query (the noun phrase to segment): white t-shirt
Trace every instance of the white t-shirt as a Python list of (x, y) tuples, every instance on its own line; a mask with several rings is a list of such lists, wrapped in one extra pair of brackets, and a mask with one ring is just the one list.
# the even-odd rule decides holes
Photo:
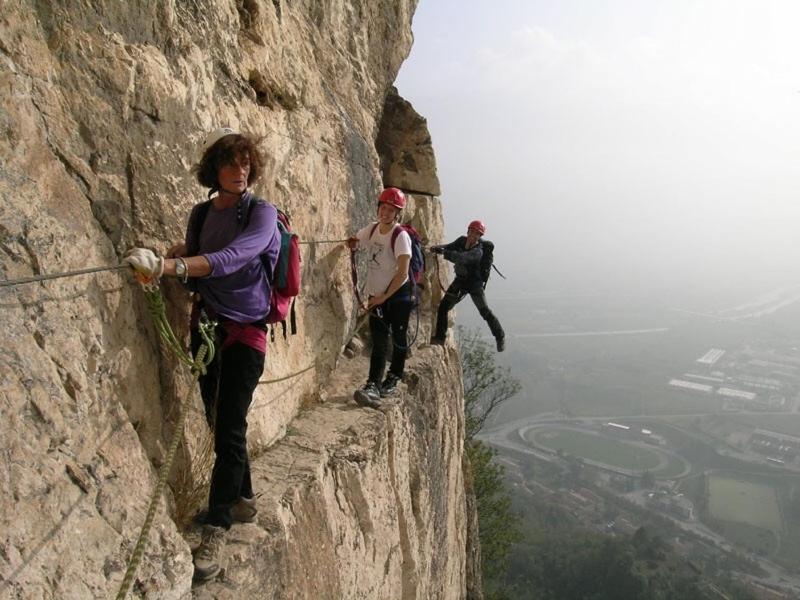
[[(375, 296), (383, 294), (389, 286), (397, 270), (397, 257), (404, 255), (411, 256), (411, 240), (409, 234), (405, 231), (400, 231), (394, 243), (394, 251), (392, 253), (391, 238), (394, 228), (390, 229), (388, 233), (380, 234), (380, 227), (373, 223), (363, 228), (356, 233), (360, 247), (366, 248), (368, 269), (365, 289), (365, 293), (369, 296)], [(374, 227), (374, 232), (371, 237), (369, 236)], [(408, 280), (407, 273), (404, 282)]]

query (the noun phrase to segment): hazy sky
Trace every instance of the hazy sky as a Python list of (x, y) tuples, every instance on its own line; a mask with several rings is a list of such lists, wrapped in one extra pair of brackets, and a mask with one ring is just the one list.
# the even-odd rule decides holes
[(497, 286), (502, 291), (594, 286), (606, 281), (632, 287), (729, 286), (738, 281), (756, 288), (800, 280), (800, 1), (506, 0), (421, 0), (413, 24), (415, 44), (396, 81), (399, 90), (429, 122), (442, 183), (448, 239), (460, 234), (473, 217), (487, 222), (487, 236), (497, 244), (497, 261), (511, 279)]

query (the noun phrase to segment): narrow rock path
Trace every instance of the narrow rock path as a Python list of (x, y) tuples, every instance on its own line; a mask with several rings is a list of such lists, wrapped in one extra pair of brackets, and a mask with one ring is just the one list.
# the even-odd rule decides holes
[[(351, 397), (355, 388), (362, 385), (368, 369), (368, 357), (342, 358), (326, 384), (327, 399), (301, 412), (290, 425), (284, 438), (251, 460), (253, 483), (258, 500), (259, 513), (255, 524), (235, 524), (229, 532), (223, 559), (224, 572), (215, 580), (193, 586), (193, 599), (258, 597), (263, 598), (420, 598), (418, 569), (436, 570), (437, 565), (427, 555), (437, 535), (448, 538), (460, 535), (458, 530), (446, 531), (458, 517), (437, 490), (430, 490), (429, 475), (441, 475), (442, 494), (463, 498), (463, 485), (460, 479), (460, 444), (450, 430), (461, 428), (453, 401), (435, 407), (420, 399), (421, 378), (452, 379), (451, 360), (443, 360), (448, 350), (438, 347), (415, 348), (397, 395), (378, 410), (357, 406)], [(198, 527), (185, 533), (192, 547), (200, 541)], [(426, 531), (440, 522), (442, 530), (437, 533)]]

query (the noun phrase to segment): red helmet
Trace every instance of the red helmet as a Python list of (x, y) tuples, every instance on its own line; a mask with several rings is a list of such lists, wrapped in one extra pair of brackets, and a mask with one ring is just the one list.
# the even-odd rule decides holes
[(474, 230), (480, 233), (480, 235), (485, 235), (485, 226), (483, 222), (478, 220), (473, 220), (475, 221), (470, 222), (468, 226), (468, 230)]
[(389, 204), (402, 211), (406, 204), (406, 198), (404, 194), (400, 189), (393, 187), (388, 187), (382, 191), (379, 197), (379, 202)]

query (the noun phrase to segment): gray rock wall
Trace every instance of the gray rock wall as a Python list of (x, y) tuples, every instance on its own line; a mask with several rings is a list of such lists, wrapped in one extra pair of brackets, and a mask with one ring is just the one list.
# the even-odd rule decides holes
[[(189, 209), (205, 195), (189, 174), (205, 132), (225, 124), (263, 137), (269, 169), (256, 191), (291, 213), (295, 228), (305, 240), (339, 240), (373, 218), (375, 197), (393, 159), (384, 157), (384, 173), (376, 146), (388, 91), (411, 45), (410, 24), (416, 1), (189, 0), (157, 2), (103, 0), (4, 1), (0, 15), (0, 265), (3, 279), (117, 264), (124, 250), (137, 244), (162, 252), (183, 236)], [(192, 502), (202, 501), (208, 437), (190, 375), (158, 341), (141, 293), (125, 270), (0, 289), (0, 322), (4, 331), (0, 368), (0, 500), (7, 509), (0, 513), (0, 598), (106, 598), (115, 592), (136, 536), (182, 399), (191, 396), (192, 407), (165, 507), (159, 512), (133, 593), (143, 598), (182, 598), (191, 594), (191, 554), (179, 528)], [(353, 549), (348, 562), (341, 551), (319, 555), (320, 568), (338, 573), (343, 597), (429, 597), (460, 597), (464, 568), (460, 425), (457, 394), (450, 399), (436, 438), (421, 436), (398, 415), (388, 419), (404, 430), (398, 461), (379, 443), (371, 474), (353, 487), (351, 471), (320, 465), (318, 482), (293, 499), (292, 526), (283, 525), (287, 547), (336, 533), (337, 540), (359, 535), (347, 518), (319, 532), (338, 489), (356, 489), (366, 505), (387, 501), (381, 534), (393, 556), (367, 552), (368, 543)], [(257, 453), (282, 438), (300, 409), (319, 410), (320, 388), (341, 370), (339, 352), (357, 324), (346, 254), (340, 244), (304, 245), (304, 290), (299, 302), (300, 334), (270, 345), (265, 381), (311, 368), (283, 385), (260, 385), (250, 416), (249, 446)], [(401, 514), (414, 494), (396, 496), (394, 509), (382, 483), (412, 480), (408, 456), (429, 456), (443, 467), (450, 500), (415, 520), (416, 543), (400, 542), (409, 530)], [(407, 215), (433, 242), (442, 238), (442, 212), (436, 197), (413, 196)], [(285, 551), (274, 597), (319, 598), (297, 579), (302, 551)], [(170, 319), (180, 337), (186, 335), (187, 295), (173, 280), (163, 282)], [(428, 133), (400, 124), (386, 139), (426, 140), (417, 158), (432, 155)], [(429, 372), (436, 390), (458, 388), (452, 364)], [(432, 558), (431, 547), (448, 539), (448, 560)], [(428, 478), (418, 494), (442, 499)], [(386, 421), (380, 421), (369, 434), (385, 440)], [(242, 560), (261, 570), (265, 565), (243, 550)], [(421, 337), (430, 330), (430, 314), (425, 312)], [(393, 143), (380, 152), (389, 157)]]

